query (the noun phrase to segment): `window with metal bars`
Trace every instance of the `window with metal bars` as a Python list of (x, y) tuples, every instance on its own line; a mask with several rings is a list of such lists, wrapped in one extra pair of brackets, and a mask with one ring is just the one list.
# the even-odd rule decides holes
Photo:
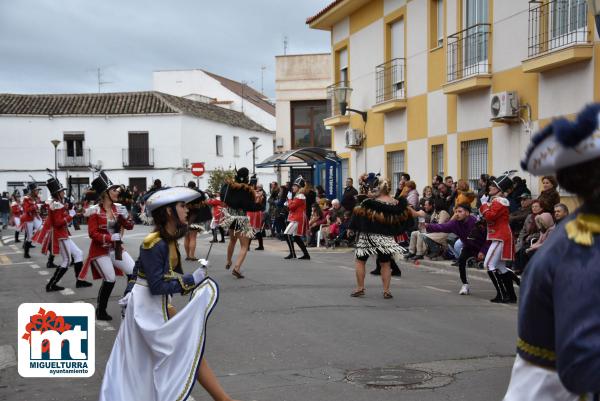
[(461, 142), (461, 178), (468, 180), (471, 188), (477, 188), (478, 181), (481, 175), (488, 172), (487, 160), (488, 160), (488, 139), (479, 139), (476, 140)]
[(432, 176), (439, 175), (443, 177), (444, 175), (444, 144), (431, 145), (431, 170)]
[(401, 174), (406, 171), (404, 170), (405, 164), (405, 150), (390, 152), (387, 153), (387, 158), (388, 176), (391, 181), (392, 189), (392, 194), (395, 193), (399, 183)]

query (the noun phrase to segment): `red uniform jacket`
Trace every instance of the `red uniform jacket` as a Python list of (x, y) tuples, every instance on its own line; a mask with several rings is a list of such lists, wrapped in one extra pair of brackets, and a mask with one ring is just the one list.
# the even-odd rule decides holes
[(218, 199), (210, 199), (206, 201), (206, 203), (211, 206), (211, 210), (213, 218), (216, 222), (219, 222), (222, 218), (223, 214), (222, 213), (222, 208), (224, 207), (224, 203), (220, 200)]
[(14, 200), (11, 204), (11, 212), (13, 216), (18, 218), (21, 217), (23, 209), (22, 208), (20, 204), (15, 201)]
[[(92, 268), (92, 275), (94, 279), (101, 279), (102, 277), (95, 265), (93, 261), (101, 256), (109, 255), (110, 251), (114, 248), (114, 244), (111, 240), (111, 233), (109, 233), (107, 226), (107, 216), (105, 210), (97, 204), (87, 209), (85, 214), (88, 216), (88, 233), (91, 239), (91, 242), (87, 258), (78, 279), (84, 280), (90, 267)], [(133, 221), (125, 218), (117, 213), (117, 207), (114, 203), (112, 206), (112, 213), (117, 219), (120, 226), (128, 230), (132, 229), (134, 225)], [(115, 267), (116, 274), (122, 276), (123, 272), (119, 269)]]
[(306, 200), (304, 194), (297, 194), (294, 198), (288, 201), (288, 211), (289, 209), (288, 218), (289, 222), (298, 222), (298, 229), (296, 235), (300, 236), (304, 235), (306, 228), (307, 224), (306, 211)]
[(33, 221), (35, 218), (39, 218), (39, 212), (37, 204), (40, 200), (37, 198), (33, 198), (28, 195), (23, 197), (23, 213), (21, 219), (21, 224)]
[(57, 201), (51, 201), (46, 203), (48, 207), (48, 215), (44, 222), (42, 227), (33, 237), (33, 241), (42, 244), (42, 253), (45, 254), (50, 250), (53, 255), (59, 254), (59, 241), (65, 239), (69, 238), (70, 234), (67, 227), (72, 219), (65, 205)]
[(514, 253), (512, 232), (509, 223), (509, 202), (507, 199), (500, 197), (495, 197), (488, 203), (482, 204), (480, 208), (480, 212), (487, 224), (487, 240), (503, 242), (503, 247), (502, 260), (513, 260)]

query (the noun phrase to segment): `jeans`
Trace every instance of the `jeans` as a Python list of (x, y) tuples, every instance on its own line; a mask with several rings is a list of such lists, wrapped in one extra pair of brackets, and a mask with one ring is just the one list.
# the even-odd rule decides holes
[[(0, 226), (5, 226), (8, 225), (8, 221), (9, 217), (8, 213), (5, 212), (1, 212), (0, 215)], [(0, 227), (1, 228), (3, 227)]]

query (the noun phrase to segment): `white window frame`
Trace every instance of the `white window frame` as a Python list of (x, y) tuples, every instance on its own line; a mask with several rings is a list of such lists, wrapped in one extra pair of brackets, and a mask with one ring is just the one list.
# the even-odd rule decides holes
[(440, 47), (443, 45), (444, 33), (444, 27), (443, 4), (443, 0), (436, 0), (436, 16), (437, 42), (437, 46)]
[(404, 46), (405, 36), (405, 24), (404, 17), (390, 24), (391, 50), (391, 59), (401, 59), (402, 61), (398, 67), (397, 65), (398, 72), (395, 77), (393, 84), (393, 88), (392, 99), (401, 99), (405, 98), (405, 76), (404, 72), (405, 50)]
[[(463, 49), (462, 53), (463, 61), (463, 78), (466, 77), (483, 73), (488, 73), (489, 59), (489, 42), (484, 46), (485, 40), (480, 43), (476, 42), (480, 35), (485, 39), (485, 26), (481, 26), (474, 32), (469, 34), (480, 34), (470, 39), (465, 38), (463, 41)], [(480, 24), (489, 23), (489, 0), (463, 0), (463, 22), (464, 29)], [(473, 48), (477, 55), (474, 61), (469, 59), (470, 52), (469, 48)], [(468, 6), (472, 5), (472, 10)], [(473, 11), (474, 15), (469, 14)], [(467, 72), (471, 69), (471, 73)]]
[(223, 139), (222, 135), (216, 135), (216, 155), (222, 157), (223, 155)]
[[(391, 182), (392, 190), (394, 194), (398, 187), (398, 183), (400, 180), (401, 174), (405, 172), (406, 158), (406, 154), (405, 150), (401, 150), (397, 151), (387, 152), (387, 159), (388, 175)], [(395, 156), (399, 159), (394, 160)]]
[(233, 136), (233, 145), (234, 157), (238, 157), (240, 156), (239, 149), (239, 136)]
[[(588, 37), (587, 12), (583, 13), (583, 19), (584, 25), (580, 26), (579, 16), (579, 11), (586, 10), (586, 0), (557, 0), (549, 6), (548, 31), (549, 40), (548, 45), (548, 50), (553, 50), (570, 46), (574, 43), (586, 42)], [(572, 26), (572, 18), (575, 17), (575, 27)], [(560, 26), (556, 27), (558, 18), (562, 19), (559, 22)], [(571, 35), (575, 35), (575, 40), (571, 40)], [(556, 18), (557, 14), (561, 14)]]

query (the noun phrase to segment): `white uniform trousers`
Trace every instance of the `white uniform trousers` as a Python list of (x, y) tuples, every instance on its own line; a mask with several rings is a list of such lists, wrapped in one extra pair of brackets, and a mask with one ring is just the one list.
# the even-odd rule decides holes
[(72, 239), (68, 238), (68, 239), (59, 240), (59, 249), (62, 260), (61, 263), (60, 268), (67, 268), (69, 265), (72, 257), (75, 263), (82, 262), (83, 258), (83, 254), (80, 248), (76, 245)]
[(129, 254), (125, 251), (122, 252), (122, 260), (116, 260), (114, 250), (111, 250), (109, 255), (100, 256), (93, 261), (99, 269), (103, 277), (104, 281), (110, 282), (114, 282), (116, 279), (115, 267), (120, 269), (126, 274), (132, 274), (135, 262), (134, 261)]
[(502, 275), (508, 271), (505, 264), (505, 261), (501, 260), (502, 255), (503, 251), (503, 241), (491, 241), (491, 244), (485, 256), (484, 265), (489, 271), (493, 271), (498, 270)]

